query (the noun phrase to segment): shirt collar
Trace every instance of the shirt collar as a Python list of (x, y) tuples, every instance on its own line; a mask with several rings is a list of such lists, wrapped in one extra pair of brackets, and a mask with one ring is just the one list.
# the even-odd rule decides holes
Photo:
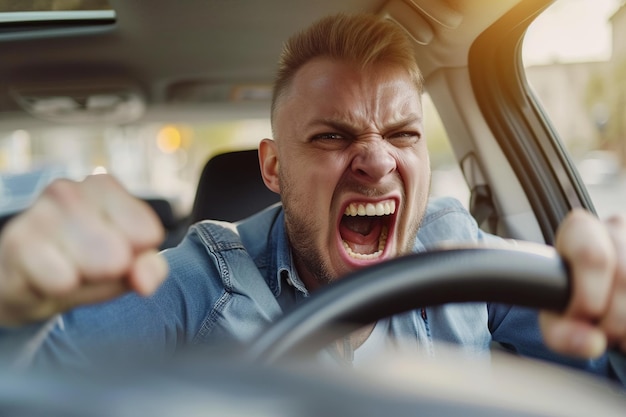
[(287, 235), (284, 218), (284, 210), (281, 210), (271, 231), (270, 244), (270, 254), (269, 285), (277, 298), (280, 294), (282, 281), (293, 287), (304, 296), (308, 297), (309, 293), (299, 276), (295, 267), (292, 253)]

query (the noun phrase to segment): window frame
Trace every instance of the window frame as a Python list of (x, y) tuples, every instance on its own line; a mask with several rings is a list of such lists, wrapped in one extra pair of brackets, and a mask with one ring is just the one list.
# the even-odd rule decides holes
[[(593, 203), (568, 152), (564, 147), (546, 112), (542, 109), (527, 80), (522, 60), (522, 43), (527, 29), (534, 19), (553, 2), (543, 0), (523, 1), (489, 28), (475, 41), (470, 50), (468, 61), (470, 78), (477, 102), (490, 128), (528, 198), (546, 243), (553, 244), (557, 227), (571, 208), (581, 207), (596, 213)], [(520, 15), (527, 17), (520, 20)]]

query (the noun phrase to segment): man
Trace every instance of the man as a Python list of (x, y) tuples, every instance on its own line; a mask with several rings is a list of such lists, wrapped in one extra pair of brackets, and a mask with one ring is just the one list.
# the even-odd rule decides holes
[[(282, 207), (273, 207), (238, 225), (204, 222), (193, 227), (180, 246), (160, 254), (154, 250), (163, 236), (153, 215), (108, 176), (91, 177), (79, 184), (61, 180), (49, 186), (33, 207), (6, 227), (0, 239), (0, 323), (6, 326), (36, 324), (5, 331), (5, 338), (24, 336), (29, 342), (25, 351), (36, 361), (82, 362), (99, 352), (126, 354), (126, 348), (152, 355), (169, 355), (183, 345), (248, 339), (312, 292), (350, 272), (412, 251), (424, 251), (444, 241), (476, 243), (494, 238), (482, 233), (465, 210), (451, 199), (428, 202), (430, 171), (421, 104), (422, 80), (406, 36), (395, 24), (370, 16), (339, 16), (328, 17), (287, 41), (280, 62), (272, 106), (273, 139), (262, 140), (259, 149), (262, 175), (267, 187), (281, 195)], [(626, 228), (623, 217), (604, 225), (587, 213), (576, 211), (566, 218), (557, 234), (556, 248), (572, 267), (574, 281), (572, 302), (564, 315), (542, 314), (541, 323), (546, 345), (563, 356), (581, 358), (576, 365), (608, 376), (620, 371), (603, 354), (608, 345), (626, 352)], [(351, 337), (347, 349), (358, 351), (390, 336), (412, 341), (416, 349), (436, 352), (438, 341), (454, 342), (470, 351), (486, 351), (492, 336), (523, 353), (544, 357), (556, 357), (541, 342), (534, 313), (509, 307), (468, 304), (436, 307), (395, 317), (371, 325)]]

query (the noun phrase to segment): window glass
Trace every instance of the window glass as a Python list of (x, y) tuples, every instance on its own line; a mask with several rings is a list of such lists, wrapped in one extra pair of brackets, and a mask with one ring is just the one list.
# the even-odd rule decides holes
[(626, 6), (622, 0), (559, 0), (543, 12), (530, 27), (524, 40), (523, 57), (528, 81), (562, 140), (574, 159), (580, 174), (589, 192), (600, 218), (625, 209), (626, 205), (626, 176), (623, 171), (626, 161)]

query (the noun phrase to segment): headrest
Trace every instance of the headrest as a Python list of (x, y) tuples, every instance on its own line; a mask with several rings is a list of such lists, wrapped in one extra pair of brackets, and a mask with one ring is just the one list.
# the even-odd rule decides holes
[(206, 164), (200, 177), (190, 219), (192, 223), (205, 219), (231, 221), (237, 221), (247, 217), (281, 200), (279, 195), (269, 190), (265, 185), (262, 179), (258, 158), (257, 149), (225, 153), (214, 156)]

